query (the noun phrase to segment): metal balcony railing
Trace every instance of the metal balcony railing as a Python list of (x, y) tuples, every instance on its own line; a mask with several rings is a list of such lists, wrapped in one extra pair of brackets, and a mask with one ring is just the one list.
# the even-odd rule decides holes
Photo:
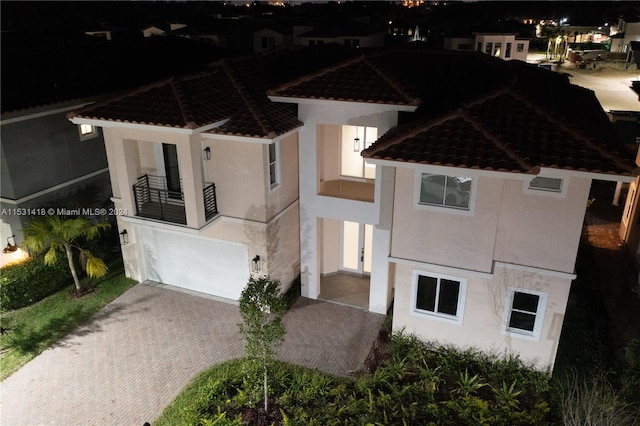
[[(182, 191), (182, 182), (180, 192), (167, 190), (166, 177), (148, 175), (144, 175), (138, 178), (137, 183), (133, 185), (133, 190), (137, 216), (161, 220), (174, 223), (186, 224), (186, 216), (184, 199), (184, 195)], [(214, 183), (208, 183), (203, 190), (203, 197), (205, 208), (205, 216), (207, 220), (213, 218), (218, 212)]]

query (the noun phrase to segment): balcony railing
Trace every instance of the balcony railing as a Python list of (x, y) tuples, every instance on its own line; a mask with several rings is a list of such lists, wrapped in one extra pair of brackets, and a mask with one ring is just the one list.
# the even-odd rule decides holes
[[(186, 224), (186, 216), (184, 198), (183, 192), (171, 191), (167, 189), (166, 178), (161, 176), (144, 175), (138, 178), (137, 183), (133, 185), (133, 190), (137, 216), (161, 220), (174, 223)], [(205, 216), (207, 220), (212, 218), (218, 213), (215, 186), (213, 183), (208, 183), (203, 190), (203, 197), (205, 208)]]

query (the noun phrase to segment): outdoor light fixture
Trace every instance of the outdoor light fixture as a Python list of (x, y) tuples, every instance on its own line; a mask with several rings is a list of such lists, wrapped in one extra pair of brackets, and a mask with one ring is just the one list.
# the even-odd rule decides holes
[(354, 152), (359, 152), (360, 150), (360, 140), (357, 136), (355, 139), (354, 137)]
[[(11, 235), (11, 236), (7, 238), (7, 245), (3, 250), (3, 254), (12, 253), (18, 250), (18, 247), (15, 243), (15, 235)], [(9, 241), (9, 239), (12, 239), (13, 238), (14, 242), (13, 246)]]
[(260, 257), (261, 256), (257, 255), (252, 259), (252, 272), (257, 273), (261, 271), (261, 266)]
[(203, 158), (206, 162), (207, 161), (211, 159), (211, 151), (210, 147), (207, 147), (203, 149)]
[(127, 230), (126, 229), (119, 233), (122, 245), (126, 245), (129, 243), (128, 234)]

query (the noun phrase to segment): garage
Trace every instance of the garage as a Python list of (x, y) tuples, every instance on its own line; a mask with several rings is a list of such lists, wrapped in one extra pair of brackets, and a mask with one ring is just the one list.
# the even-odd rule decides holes
[(156, 228), (140, 227), (140, 238), (142, 254), (144, 261), (144, 275), (146, 279), (216, 296), (235, 300), (239, 299), (241, 293), (249, 278), (249, 270), (248, 251), (246, 245), (196, 236), (192, 236)]

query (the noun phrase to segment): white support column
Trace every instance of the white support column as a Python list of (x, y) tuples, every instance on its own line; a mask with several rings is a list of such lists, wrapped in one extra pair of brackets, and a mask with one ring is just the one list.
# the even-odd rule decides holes
[(190, 135), (187, 140), (181, 143), (177, 143), (177, 147), (179, 167), (183, 185), (185, 209), (187, 226), (198, 229), (205, 225), (206, 219), (204, 209), (203, 182), (202, 159), (200, 135)]
[(318, 253), (321, 248), (318, 245), (318, 218), (315, 206), (317, 195), (317, 164), (316, 123), (309, 119), (299, 133), (299, 168), (300, 232), (301, 292), (302, 296), (315, 299), (319, 296), (320, 288), (320, 278), (318, 268)]
[(388, 257), (391, 249), (391, 236), (393, 212), (393, 203), (395, 180), (395, 168), (386, 166), (378, 166), (376, 172), (376, 180), (375, 197), (376, 203), (379, 207), (379, 217), (378, 224), (374, 227), (373, 238), (372, 268), (370, 282), (369, 311), (382, 314), (386, 314), (393, 298), (392, 289), (392, 282), (390, 278)]
[(619, 200), (621, 193), (623, 182), (618, 181), (616, 184), (616, 186), (614, 196), (612, 201), (612, 205), (615, 206), (619, 206)]
[[(113, 148), (107, 151), (112, 153), (112, 157), (108, 158), (109, 165), (117, 164), (117, 182), (112, 182), (112, 186), (119, 186), (119, 194), (121, 201), (121, 207), (127, 211), (132, 216), (136, 216), (136, 208), (133, 193), (133, 186), (137, 181), (137, 175), (138, 171), (137, 166), (139, 162), (139, 155), (136, 141), (124, 139), (120, 137), (112, 137), (109, 142)], [(112, 180), (115, 174), (111, 174)]]

